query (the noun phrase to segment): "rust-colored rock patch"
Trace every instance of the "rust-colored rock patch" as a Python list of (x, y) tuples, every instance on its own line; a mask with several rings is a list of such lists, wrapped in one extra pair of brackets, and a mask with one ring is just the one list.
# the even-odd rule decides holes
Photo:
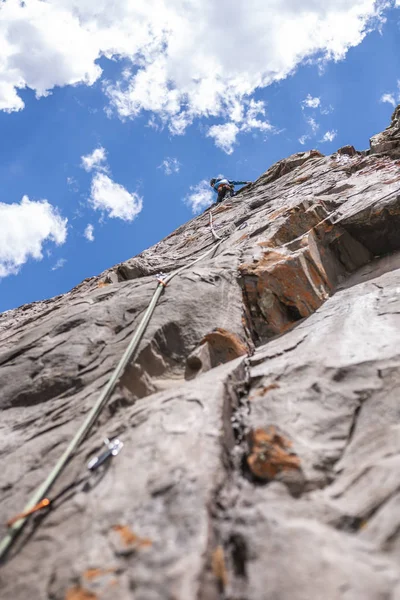
[(222, 546), (218, 546), (214, 551), (212, 555), (212, 570), (215, 577), (216, 577), (223, 589), (225, 589), (228, 583), (228, 574), (225, 561), (224, 551)]
[(98, 600), (98, 596), (86, 589), (79, 586), (75, 586), (69, 589), (68, 589), (65, 596), (65, 600)]
[(278, 433), (274, 426), (270, 426), (267, 430), (261, 428), (251, 432), (250, 439), (250, 453), (247, 459), (247, 463), (253, 475), (263, 480), (273, 480), (280, 472), (300, 469), (300, 460), (298, 456), (290, 451), (292, 444), (288, 439)]
[(117, 524), (112, 527), (111, 536), (111, 540), (115, 549), (118, 554), (124, 554), (148, 547), (152, 546), (152, 541), (148, 538), (143, 538), (134, 533), (128, 525), (123, 525)]

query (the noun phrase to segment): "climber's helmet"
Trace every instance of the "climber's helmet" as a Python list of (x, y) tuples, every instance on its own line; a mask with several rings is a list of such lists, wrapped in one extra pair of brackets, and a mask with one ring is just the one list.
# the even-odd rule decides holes
[(213, 178), (210, 180), (210, 186), (213, 187), (214, 187), (216, 180), (217, 179)]

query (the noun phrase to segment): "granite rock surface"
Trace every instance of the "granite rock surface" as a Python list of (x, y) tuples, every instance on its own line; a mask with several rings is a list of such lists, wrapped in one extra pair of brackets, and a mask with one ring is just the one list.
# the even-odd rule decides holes
[[(81, 283), (67, 294), (0, 314), (0, 457), (0, 535), (6, 534), (6, 521), (20, 511), (56, 462), (109, 379), (147, 307), (157, 285), (156, 275), (188, 265), (165, 289), (133, 361), (127, 367), (104, 411), (51, 491), (52, 509), (32, 516), (0, 569), (1, 599), (28, 600), (400, 600), (400, 162), (400, 107), (396, 108), (390, 128), (371, 138), (371, 150), (362, 153), (349, 145), (328, 157), (314, 150), (283, 159), (231, 199), (204, 212), (138, 256)], [(93, 474), (85, 468), (89, 459), (100, 452), (103, 439), (117, 436), (125, 443), (121, 453)], [(189, 264), (215, 244), (215, 250), (194, 266)]]

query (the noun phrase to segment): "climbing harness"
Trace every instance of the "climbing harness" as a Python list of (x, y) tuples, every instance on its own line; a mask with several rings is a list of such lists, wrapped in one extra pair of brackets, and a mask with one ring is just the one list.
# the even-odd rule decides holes
[[(117, 384), (128, 364), (133, 358), (162, 293), (170, 281), (179, 274), (202, 260), (218, 248), (224, 240), (217, 235), (218, 243), (213, 245), (198, 258), (172, 272), (168, 275), (161, 274), (157, 275), (158, 284), (149, 305), (132, 337), (130, 342), (104, 389), (86, 417), (84, 421), (51, 472), (43, 483), (36, 490), (22, 512), (14, 517), (9, 522), (9, 531), (0, 543), (0, 561), (4, 558), (18, 535), (26, 523), (30, 515), (42, 509), (50, 506), (51, 502), (46, 496), (80, 445), (86, 437), (110, 398)], [(93, 464), (92, 468), (100, 465), (91, 461), (89, 464)], [(105, 456), (100, 455), (97, 460)], [(110, 454), (101, 461), (106, 460)], [(122, 447), (120, 446), (118, 453)]]
[(233, 190), (233, 189), (231, 185), (227, 184), (221, 184), (217, 189), (218, 193), (225, 189), (230, 191), (231, 193)]

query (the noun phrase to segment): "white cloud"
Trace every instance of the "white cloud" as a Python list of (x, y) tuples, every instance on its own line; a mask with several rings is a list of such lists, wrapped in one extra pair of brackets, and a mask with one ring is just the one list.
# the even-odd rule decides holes
[(101, 69), (95, 62), (99, 55), (99, 41), (95, 31), (90, 36), (90, 23), (82, 21), (79, 14), (74, 12), (73, 2), (58, 0), (51, 2), (43, 2), (39, 0), (10, 0), (0, 5), (0, 108), (10, 111), (22, 110), (24, 104), (18, 95), (18, 90), (28, 87), (35, 91), (38, 97), (47, 95), (49, 90), (58, 85), (82, 83), (90, 85), (101, 75)]
[(93, 242), (95, 238), (94, 237), (94, 228), (92, 224), (88, 224), (86, 228), (85, 227), (84, 235), (85, 237), (88, 241)]
[(242, 106), (237, 105), (232, 107), (231, 114), (232, 121), (222, 124), (210, 127), (206, 136), (214, 138), (216, 146), (228, 154), (232, 154), (236, 143), (238, 134), (242, 132), (248, 132), (257, 130), (263, 132), (275, 132), (274, 128), (269, 122), (258, 118), (260, 114), (265, 116), (265, 103), (262, 101), (255, 101), (252, 99), (249, 101), (244, 101)]
[(80, 192), (79, 191), (79, 185), (77, 181), (74, 177), (67, 177), (67, 183), (68, 185), (74, 193)]
[(158, 166), (158, 168), (162, 168), (165, 174), (166, 175), (170, 175), (174, 173), (179, 173), (181, 164), (180, 163), (176, 158), (172, 158), (168, 157)]
[(185, 197), (185, 201), (186, 205), (192, 209), (193, 214), (197, 214), (209, 206), (213, 202), (215, 193), (213, 191), (210, 186), (209, 181), (205, 180), (201, 180), (196, 186), (191, 186), (189, 194)]
[(104, 82), (104, 88), (115, 111), (123, 118), (135, 117), (144, 110), (155, 116), (175, 134), (182, 134), (187, 126), (200, 117), (212, 117), (236, 124), (245, 102), (255, 91), (287, 76), (305, 59), (338, 60), (344, 57), (348, 49), (359, 44), (370, 29), (376, 27), (388, 3), (371, 0), (261, 0), (237, 0), (234, 4), (221, 0), (190, 0), (186, 2), (179, 0), (117, 0), (112, 6), (105, 0), (48, 0), (9, 0), (0, 4), (0, 109), (11, 111), (24, 107), (18, 91), (26, 87), (33, 89), (38, 96), (45, 96), (53, 87), (81, 83), (91, 86), (101, 75), (101, 69), (95, 62), (101, 56), (124, 60), (120, 79)]
[(267, 121), (259, 119), (257, 115), (261, 115), (265, 116), (265, 103), (262, 101), (256, 101), (252, 99), (247, 103), (245, 105), (247, 109), (244, 118), (237, 119), (239, 123), (242, 122), (240, 130), (246, 132), (253, 130), (259, 130), (265, 132), (270, 132), (274, 131), (273, 126)]
[(306, 98), (302, 103), (302, 108), (317, 108), (321, 105), (321, 101), (319, 97), (312, 97), (309, 93)]
[(112, 218), (119, 218), (126, 221), (131, 221), (142, 211), (142, 198), (136, 192), (130, 193), (121, 185), (115, 182), (107, 175), (98, 171), (92, 179), (90, 203), (94, 209), (108, 213), (108, 216)]
[(314, 118), (310, 117), (312, 118), (307, 119), (307, 122), (309, 125), (313, 134), (315, 135), (317, 132), (319, 128), (319, 125)]
[(309, 133), (302, 135), (299, 139), (300, 144), (305, 145), (306, 141), (311, 139), (315, 136), (321, 126), (319, 124), (314, 117), (309, 117), (305, 119), (307, 123), (308, 124), (310, 129)]
[(106, 160), (106, 152), (104, 148), (100, 146), (100, 147), (96, 148), (92, 153), (81, 157), (81, 165), (88, 173), (94, 169), (105, 169), (103, 164)]
[(335, 139), (337, 135), (337, 131), (332, 130), (326, 132), (320, 142), (324, 143), (325, 142), (331, 142)]
[(217, 146), (218, 147), (228, 154), (232, 154), (234, 145), (236, 141), (236, 138), (240, 130), (238, 126), (234, 123), (230, 122), (231, 123), (227, 123), (219, 125), (214, 125), (208, 130), (207, 136), (213, 138)]
[[(81, 157), (82, 161), (81, 166), (88, 172), (94, 170), (95, 172), (92, 178), (89, 202), (94, 209), (107, 213), (110, 218), (119, 218), (126, 221), (133, 221), (136, 216), (141, 212), (143, 204), (143, 200), (136, 192), (130, 193), (121, 185), (113, 181), (109, 176), (109, 171), (107, 163), (107, 155), (106, 151), (103, 147), (99, 147), (90, 154)], [(86, 228), (84, 235), (90, 241), (94, 241), (93, 230), (93, 226), (89, 224)]]
[[(361, 42), (366, 32), (370, 18), (380, 13), (373, 0), (326, 0), (323, 4), (312, 0), (304, 0), (301, 5), (293, 0), (269, 0), (266, 7), (264, 0), (238, 0), (229, 10), (229, 36), (224, 35), (228, 23), (217, 18), (221, 11), (221, 4), (208, 0), (193, 0), (184, 4), (175, 0), (169, 2), (165, 16), (160, 10), (156, 28), (158, 36), (154, 33), (153, 41), (158, 43), (148, 52), (139, 71), (125, 84), (121, 82), (107, 86), (107, 91), (117, 111), (124, 117), (136, 116), (142, 110), (151, 110), (174, 129), (177, 118), (181, 121), (180, 130), (199, 116), (226, 116), (255, 90), (287, 76), (305, 58), (320, 52), (328, 59), (338, 59), (344, 56), (348, 48)], [(167, 27), (162, 28), (162, 21), (167, 14)], [(228, 129), (233, 136), (234, 128)]]
[(397, 91), (395, 92), (389, 93), (385, 93), (381, 96), (380, 101), (380, 102), (387, 103), (391, 104), (394, 108), (400, 101), (400, 80), (398, 80), (397, 83)]
[(57, 270), (64, 267), (67, 261), (66, 259), (62, 258), (61, 258), (57, 260), (57, 261), (51, 269), (53, 271)]
[(391, 104), (394, 108), (396, 105), (396, 101), (393, 93), (386, 93), (381, 96), (380, 101), (383, 103), (387, 103)]
[(46, 200), (32, 201), (25, 195), (19, 203), (8, 204), (0, 203), (0, 278), (12, 274), (17, 274), (22, 265), (30, 258), (40, 261), (43, 257), (43, 247), (46, 242), (50, 241), (58, 245), (65, 243), (67, 235), (67, 219), (62, 218), (57, 209)]
[(327, 115), (334, 111), (334, 107), (331, 105), (328, 106), (323, 108), (322, 107), (320, 111), (322, 115)]
[(300, 144), (304, 145), (309, 138), (310, 140), (310, 136), (308, 135), (304, 135), (300, 137), (298, 141), (300, 142)]

